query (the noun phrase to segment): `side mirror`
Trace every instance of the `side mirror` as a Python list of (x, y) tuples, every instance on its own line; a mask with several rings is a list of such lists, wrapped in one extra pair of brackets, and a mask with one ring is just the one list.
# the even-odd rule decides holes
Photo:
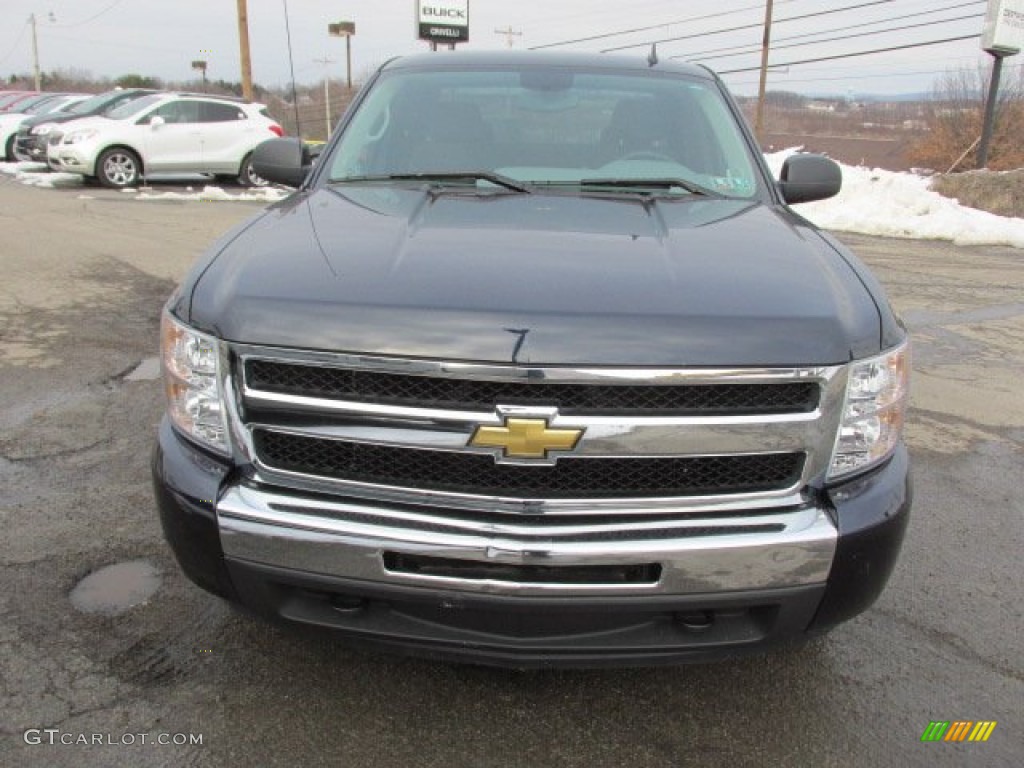
[(299, 138), (277, 138), (265, 141), (256, 147), (252, 156), (253, 169), (257, 175), (271, 182), (297, 188), (301, 185), (312, 165), (309, 149)]
[(158, 128), (166, 124), (166, 119), (159, 115), (155, 115), (150, 118), (149, 123), (150, 127), (154, 129)]
[(826, 157), (814, 154), (795, 154), (786, 159), (781, 171), (780, 187), (783, 198), (789, 204), (808, 202), (830, 198), (839, 193), (842, 185), (842, 173), (838, 164)]

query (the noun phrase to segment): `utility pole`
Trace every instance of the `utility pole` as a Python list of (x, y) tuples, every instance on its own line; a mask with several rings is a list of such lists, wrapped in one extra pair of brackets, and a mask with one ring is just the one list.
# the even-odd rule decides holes
[(36, 21), (36, 17), (33, 12), (29, 18), (29, 22), (32, 28), (32, 45), (35, 91), (41, 91), (41, 75), (39, 61), (37, 36)]
[(240, 55), (242, 86), (243, 97), (248, 101), (253, 101), (254, 96), (252, 80), (250, 46), (247, 12), (247, 0), (237, 0), (237, 5), (240, 51)]
[(514, 37), (521, 37), (523, 33), (521, 30), (514, 30), (510, 24), (506, 29), (495, 29), (493, 33), (500, 35), (505, 35), (507, 39), (507, 47), (511, 49), (514, 45)]
[(758, 97), (755, 124), (755, 134), (759, 142), (763, 142), (764, 116), (764, 108), (768, 63), (770, 48), (770, 39), (773, 10), (773, 0), (766, 0), (766, 7), (763, 38)]
[(327, 131), (326, 138), (329, 139), (332, 132), (332, 126), (329, 87), (329, 76), (328, 65), (334, 63), (334, 61), (326, 57), (319, 59), (313, 59), (314, 63), (323, 64), (325, 69), (324, 74), (324, 87), (325, 109), (325, 114)]

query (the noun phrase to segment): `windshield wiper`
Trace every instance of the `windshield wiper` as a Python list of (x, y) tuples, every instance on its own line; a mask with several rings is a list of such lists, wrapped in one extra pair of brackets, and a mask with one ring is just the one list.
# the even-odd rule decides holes
[(646, 189), (663, 189), (680, 188), (692, 194), (716, 198), (722, 198), (727, 197), (721, 193), (688, 180), (673, 178), (617, 178), (586, 178), (576, 182), (581, 187), (604, 187), (618, 189), (634, 189), (641, 194)]
[(373, 175), (343, 177), (330, 179), (330, 183), (350, 183), (396, 181), (453, 182), (470, 180), (477, 181), (485, 181), (503, 188), (525, 194), (530, 194), (532, 190), (529, 186), (514, 179), (492, 171), (454, 171), (452, 172), (429, 172)]

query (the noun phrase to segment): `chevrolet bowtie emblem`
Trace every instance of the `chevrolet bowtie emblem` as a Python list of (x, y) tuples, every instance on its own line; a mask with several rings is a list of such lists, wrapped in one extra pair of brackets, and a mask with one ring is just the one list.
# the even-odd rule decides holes
[(571, 451), (576, 447), (585, 430), (581, 429), (571, 429), (549, 428), (548, 423), (545, 419), (509, 417), (503, 426), (478, 426), (469, 442), (471, 447), (492, 448), (501, 449), (503, 458), (546, 459), (549, 451)]

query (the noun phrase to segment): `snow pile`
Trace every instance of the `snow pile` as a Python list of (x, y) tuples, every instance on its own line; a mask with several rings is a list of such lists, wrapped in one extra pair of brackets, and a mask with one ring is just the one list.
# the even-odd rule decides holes
[(187, 187), (185, 192), (168, 192), (154, 193), (150, 191), (141, 191), (135, 199), (142, 200), (168, 200), (213, 202), (240, 201), (270, 203), (284, 199), (290, 192), (279, 188), (269, 187), (245, 189), (237, 193), (230, 193), (219, 187), (207, 185), (199, 192), (194, 192), (192, 187)]
[(31, 162), (0, 162), (0, 173), (3, 173), (16, 176), (20, 174), (34, 172), (44, 172), (49, 168), (45, 163)]
[(84, 185), (84, 178), (78, 174), (62, 172), (53, 172), (49, 173), (33, 171), (15, 173), (15, 180), (27, 185), (42, 188), (62, 188), (80, 186)]
[[(929, 178), (912, 174), (842, 165), (843, 187), (839, 195), (828, 200), (796, 205), (794, 209), (823, 229), (899, 238), (949, 240), (958, 245), (1006, 245), (1024, 249), (1024, 219), (1003, 217), (964, 206), (929, 189)], [(777, 179), (785, 159), (799, 150), (788, 149), (766, 155), (770, 168)]]

